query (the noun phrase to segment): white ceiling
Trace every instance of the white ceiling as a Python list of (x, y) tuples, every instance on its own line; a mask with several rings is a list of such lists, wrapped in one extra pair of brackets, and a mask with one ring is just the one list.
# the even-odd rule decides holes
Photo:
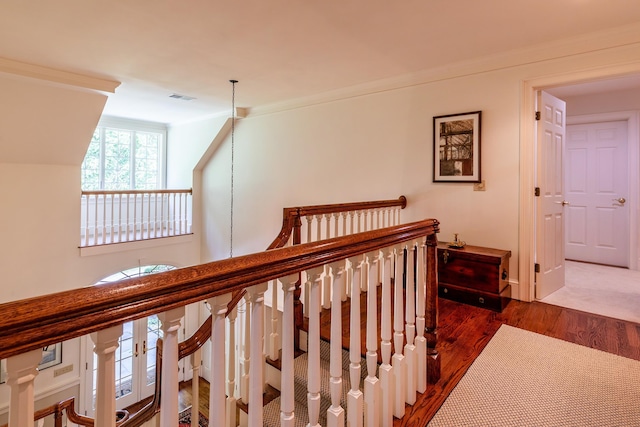
[[(236, 106), (255, 107), (308, 97), (361, 84), (408, 74), (495, 54), (524, 48), (640, 22), (640, 2), (633, 0), (544, 0), (527, 2), (510, 0), (405, 0), (393, 2), (388, 0), (241, 0), (231, 1), (209, 0), (67, 0), (45, 1), (3, 0), (0, 4), (0, 57), (8, 59), (123, 82), (107, 102), (106, 114), (170, 123), (183, 121), (230, 110), (231, 90), (230, 79), (237, 79)], [(174, 93), (195, 97), (192, 101), (175, 100), (168, 97)]]

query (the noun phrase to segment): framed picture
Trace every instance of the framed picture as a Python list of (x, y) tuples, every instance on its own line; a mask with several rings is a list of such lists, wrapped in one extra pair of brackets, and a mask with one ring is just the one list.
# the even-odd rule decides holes
[(481, 182), (480, 165), (481, 156), (480, 147), (481, 125), (481, 111), (433, 117), (434, 139), (434, 149), (433, 182)]
[[(57, 344), (48, 346), (43, 348), (42, 359), (38, 366), (38, 370), (42, 370), (62, 363), (62, 343), (57, 343)], [(0, 383), (6, 382), (6, 359), (2, 359), (0, 362)]]

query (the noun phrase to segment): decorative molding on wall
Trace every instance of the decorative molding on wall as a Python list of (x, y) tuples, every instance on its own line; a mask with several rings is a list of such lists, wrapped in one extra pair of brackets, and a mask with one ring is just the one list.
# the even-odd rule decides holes
[(88, 76), (26, 63), (11, 60), (4, 58), (0, 58), (0, 73), (4, 73), (56, 83), (108, 93), (115, 93), (115, 89), (120, 85), (120, 82), (106, 79)]
[(258, 115), (275, 113), (350, 98), (357, 97), (435, 82), (506, 69), (597, 52), (609, 49), (629, 47), (640, 44), (640, 24), (634, 24), (610, 30), (590, 33), (582, 36), (559, 40), (524, 49), (515, 50), (468, 60), (459, 63), (375, 81), (327, 92), (321, 94), (258, 107), (249, 108), (252, 117)]

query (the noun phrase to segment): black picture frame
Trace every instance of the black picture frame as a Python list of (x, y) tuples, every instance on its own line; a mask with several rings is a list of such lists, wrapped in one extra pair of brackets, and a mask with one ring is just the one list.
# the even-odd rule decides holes
[(465, 113), (437, 116), (433, 117), (433, 182), (445, 182), (476, 183), (481, 182), (481, 111), (474, 111)]

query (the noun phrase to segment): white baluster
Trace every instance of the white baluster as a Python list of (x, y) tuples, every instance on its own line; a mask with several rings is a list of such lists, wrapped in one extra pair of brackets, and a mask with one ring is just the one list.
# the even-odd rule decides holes
[(403, 332), (404, 328), (404, 314), (403, 306), (404, 302), (403, 287), (404, 259), (404, 250), (403, 246), (398, 246), (394, 248), (395, 258), (394, 297), (394, 354), (392, 360), (392, 364), (395, 374), (396, 383), (394, 413), (395, 418), (402, 418), (405, 412), (406, 380), (406, 375), (405, 358), (402, 352), (403, 348), (404, 336)]
[(98, 245), (99, 243), (99, 221), (98, 217), (99, 203), (99, 195), (95, 195), (95, 199), (94, 222), (94, 245)]
[(427, 386), (427, 363), (426, 350), (427, 346), (426, 339), (424, 335), (425, 325), (426, 282), (426, 253), (427, 247), (424, 241), (419, 248), (417, 263), (418, 278), (417, 279), (417, 313), (416, 320), (417, 336), (415, 339), (417, 372), (416, 379), (416, 390), (421, 393), (425, 393)]
[(310, 282), (309, 286), (310, 292), (309, 303), (310, 307), (309, 314), (308, 347), (308, 388), (307, 403), (309, 414), (309, 427), (319, 427), (320, 401), (320, 339), (320, 288), (324, 267), (317, 267), (306, 272)]
[(118, 341), (123, 332), (123, 326), (120, 325), (106, 329), (91, 334), (91, 338), (94, 343), (94, 351), (97, 356), (96, 400), (95, 423), (95, 427), (111, 427), (115, 425), (116, 417), (115, 374), (115, 352), (118, 347)]
[(269, 337), (269, 355), (270, 359), (274, 361), (278, 359), (279, 344), (278, 325), (278, 283), (275, 279), (271, 283), (271, 329)]
[(227, 306), (231, 299), (231, 293), (207, 299), (212, 317), (211, 347), (210, 356), (211, 377), (209, 403), (209, 419), (211, 424), (220, 426), (224, 425), (226, 417), (226, 396), (225, 387), (226, 383), (225, 368), (225, 343), (226, 339), (225, 322), (225, 317), (227, 310)]
[(331, 294), (333, 277), (329, 273), (329, 266), (325, 265), (323, 282), (322, 289), (322, 309), (329, 309), (331, 306)]
[[(202, 357), (202, 349), (198, 348), (191, 356), (192, 376), (192, 384), (191, 388), (192, 398), (191, 397), (192, 404), (192, 411), (196, 411), (193, 408), (199, 408), (199, 403), (200, 399), (199, 392), (199, 387), (200, 369)], [(199, 425), (198, 418), (200, 417), (195, 416), (195, 412), (192, 412), (193, 416), (191, 418), (191, 427), (198, 427)]]
[(10, 388), (10, 400), (8, 424), (11, 427), (33, 427), (34, 417), (34, 381), (38, 373), (37, 367), (42, 358), (42, 349), (37, 349), (19, 355), (13, 356), (8, 358), (6, 363), (7, 375), (6, 383)]
[(351, 267), (349, 274), (352, 283), (351, 292), (350, 317), (350, 388), (347, 398), (347, 425), (350, 427), (363, 427), (363, 419), (364, 403), (363, 394), (360, 390), (361, 368), (361, 321), (360, 298), (360, 281), (363, 276), (362, 271), (362, 258), (351, 257), (349, 260)]
[(240, 395), (242, 400), (245, 404), (249, 404), (249, 394), (250, 364), (251, 342), (250, 338), (251, 324), (251, 309), (250, 311), (251, 302), (248, 294), (245, 294), (245, 301), (244, 308), (245, 314), (244, 319), (244, 330), (242, 338), (243, 342), (243, 357), (241, 362), (242, 366), (242, 374), (240, 380)]
[(227, 317), (229, 321), (229, 335), (227, 347), (227, 363), (226, 412), (225, 427), (236, 427), (237, 423), (236, 410), (235, 386), (236, 366), (236, 332), (237, 304)]
[(249, 392), (249, 403), (248, 426), (259, 426), (263, 425), (263, 401), (264, 379), (264, 359), (262, 351), (262, 345), (264, 329), (264, 294), (268, 288), (268, 284), (264, 283), (247, 288), (247, 293), (250, 297), (251, 301), (251, 313), (252, 325), (250, 333), (250, 338), (253, 343), (251, 347), (250, 356), (251, 360), (250, 365)]
[(295, 402), (294, 379), (294, 335), (295, 331), (294, 318), (294, 294), (296, 282), (299, 278), (299, 274), (293, 274), (280, 279), (282, 283), (284, 296), (283, 301), (282, 341), (281, 372), (281, 427), (295, 427), (295, 419), (294, 408)]
[(309, 215), (306, 216), (307, 224), (307, 238), (305, 243), (308, 243), (312, 241), (312, 228), (313, 216)]
[(369, 221), (368, 223), (369, 212), (368, 210), (364, 210), (363, 223), (364, 221), (364, 230), (362, 231), (369, 231)]
[(333, 214), (334, 220), (334, 236), (332, 237), (338, 237), (340, 236), (339, 229), (339, 223), (340, 213), (335, 213)]
[(380, 405), (381, 395), (380, 382), (376, 375), (377, 361), (377, 345), (378, 341), (377, 328), (377, 284), (379, 280), (377, 276), (379, 252), (367, 253), (368, 269), (367, 318), (366, 333), (366, 343), (367, 351), (366, 355), (367, 367), (367, 376), (364, 383), (364, 397), (365, 407), (364, 420), (365, 426), (370, 427), (378, 426), (380, 423)]
[(389, 248), (381, 263), (382, 274), (381, 323), (381, 349), (382, 363), (379, 369), (379, 374), (382, 393), (381, 403), (382, 407), (382, 425), (391, 427), (393, 424), (393, 415), (395, 392), (395, 376), (391, 362), (391, 355), (392, 349), (391, 340), (392, 336), (391, 313), (391, 274), (393, 250)]
[(362, 211), (358, 211), (356, 212), (357, 216), (357, 233), (361, 232), (363, 227), (362, 226), (361, 221)]
[(314, 241), (318, 241), (322, 239), (321, 233), (322, 227), (322, 215), (317, 215), (315, 216), (316, 222), (316, 237)]
[(166, 427), (174, 426), (178, 417), (178, 392), (179, 388), (178, 369), (178, 332), (180, 328), (180, 320), (184, 316), (185, 308), (181, 307), (158, 314), (158, 319), (160, 320), (163, 333), (162, 366), (162, 391), (160, 404), (161, 408), (160, 413), (160, 427)]
[[(351, 275), (347, 274), (342, 287), (341, 292), (341, 301), (346, 301), (348, 296), (349, 290), (347, 289), (351, 286), (350, 280), (350, 276)], [(343, 224), (343, 234), (340, 236), (344, 236), (347, 235), (347, 224), (346, 220), (347, 218), (347, 214), (346, 212), (342, 212)], [(351, 268), (349, 263), (347, 263), (347, 269)]]
[(330, 214), (326, 214), (324, 215), (325, 223), (325, 239), (328, 239), (332, 237), (331, 234), (331, 221), (332, 215)]
[(343, 285), (345, 273), (345, 260), (330, 264), (333, 278), (331, 313), (330, 354), (330, 387), (331, 405), (327, 412), (327, 427), (344, 427), (345, 423), (345, 417), (344, 408), (341, 407), (342, 381), (342, 318), (341, 295), (341, 289)]
[(415, 245), (411, 244), (407, 249), (407, 273), (406, 271), (407, 282), (405, 286), (406, 292), (406, 309), (405, 313), (406, 319), (405, 331), (406, 339), (406, 344), (404, 349), (405, 361), (407, 371), (406, 380), (406, 402), (412, 406), (416, 400), (416, 379), (417, 371), (415, 348), (414, 342), (415, 338)]

